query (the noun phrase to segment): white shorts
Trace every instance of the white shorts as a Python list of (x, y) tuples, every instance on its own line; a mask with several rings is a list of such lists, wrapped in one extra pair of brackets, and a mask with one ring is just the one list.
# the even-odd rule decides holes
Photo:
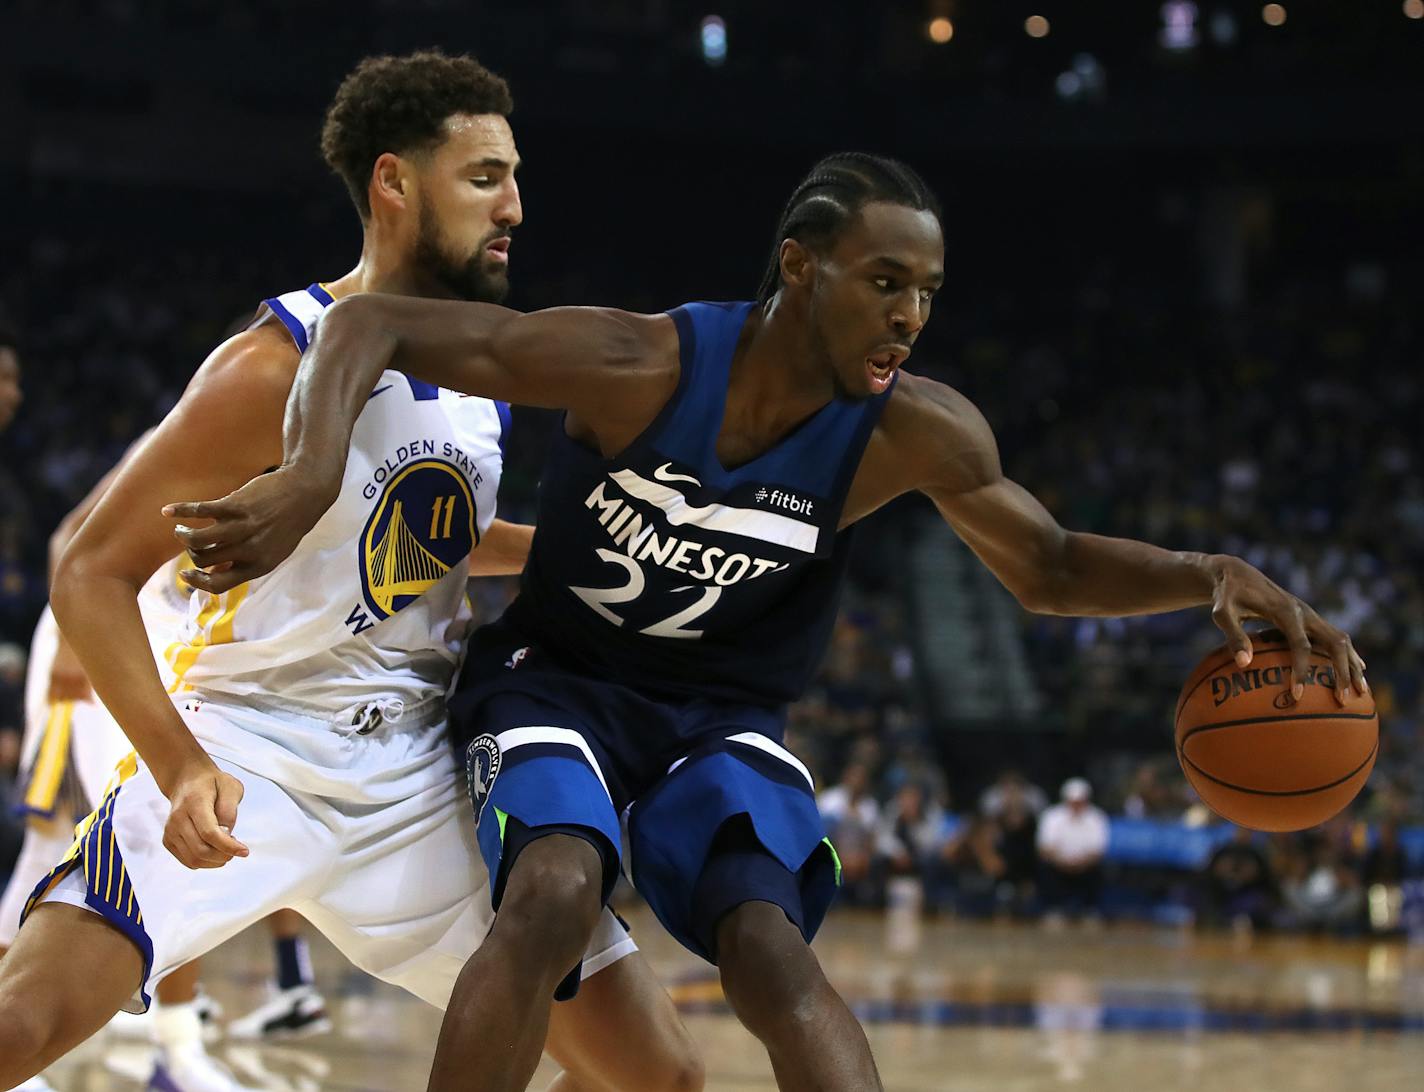
[[(473, 817), (446, 740), (442, 700), (392, 719), (377, 720), (368, 734), (322, 721), (196, 700), (178, 705), (185, 720), (223, 770), (242, 781), (245, 790), (233, 832), (251, 851), (218, 869), (188, 870), (161, 845), (170, 806), (144, 764), (135, 757), (126, 761), (97, 811), (81, 825), (64, 861), (37, 889), (25, 912), (47, 898), (98, 912), (133, 940), (145, 957), (145, 976), (130, 1008), (140, 1011), (148, 1005), (147, 986), (278, 909), (291, 908), (303, 915), (357, 966), (444, 1009), (458, 975), (492, 923), (487, 877), (473, 839)], [(584, 960), (585, 978), (637, 949), (612, 913), (605, 913)]]
[(48, 822), (32, 821), (27, 825), (21, 850), (0, 900), (0, 947), (8, 947), (13, 944), (19, 925), (22, 912), (30, 896), (70, 846), (73, 838), (73, 823), (57, 820)]

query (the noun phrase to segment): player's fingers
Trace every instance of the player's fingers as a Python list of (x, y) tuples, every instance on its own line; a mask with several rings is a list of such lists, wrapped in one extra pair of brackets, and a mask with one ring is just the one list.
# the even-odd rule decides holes
[(193, 518), (218, 520), (241, 517), (242, 513), (227, 497), (222, 499), (197, 502), (178, 502), (165, 505), (162, 510), (163, 515), (170, 518)]
[(191, 822), (184, 814), (174, 814), (165, 828), (164, 847), (186, 867), (192, 869), (219, 867), (227, 861), (228, 857), (207, 847), (199, 837)]
[(174, 534), (190, 552), (197, 553), (231, 541), (238, 537), (238, 521), (230, 520), (221, 520), (207, 526), (195, 528), (187, 524), (176, 524), (173, 530)]
[(244, 575), (245, 567), (233, 562), (230, 567), (218, 571), (208, 572), (201, 569), (189, 568), (182, 569), (179, 574), (185, 583), (196, 589), (214, 594), (221, 594), (247, 581), (251, 577)]
[(1229, 601), (1221, 600), (1212, 609), (1212, 619), (1225, 634), (1228, 647), (1233, 650), (1237, 665), (1244, 668), (1250, 664), (1253, 653), (1253, 648), (1249, 637), (1243, 627), (1238, 613)]
[(238, 542), (226, 542), (203, 548), (193, 548), (188, 551), (190, 557), (197, 567), (210, 570), (219, 565), (228, 565), (237, 560), (245, 551), (245, 544)]
[(1342, 705), (1349, 701), (1356, 693), (1352, 676), (1349, 652), (1349, 642), (1343, 633), (1337, 632), (1327, 639), (1326, 647), (1332, 662), (1336, 682), (1335, 691), (1337, 702)]
[(1365, 676), (1365, 663), (1356, 651), (1351, 643), (1349, 652), (1351, 676), (1358, 693), (1363, 695), (1369, 692), (1368, 682)]
[(1294, 606), (1285, 613), (1284, 618), (1278, 620), (1289, 644), (1292, 666), (1292, 683), (1291, 690), (1293, 698), (1298, 701), (1302, 698), (1304, 691), (1304, 682), (1310, 666), (1311, 645), (1298, 607)]
[(220, 773), (218, 779), (218, 790), (214, 805), (214, 817), (224, 841), (220, 843), (234, 848), (235, 855), (245, 857), (250, 853), (249, 848), (232, 834), (237, 822), (238, 808), (245, 792), (242, 782), (236, 778)]
[(236, 850), (226, 843), (231, 843), (245, 850), (241, 845), (220, 829), (210, 811), (204, 809), (188, 813), (186, 818), (189, 825), (189, 840), (195, 847), (202, 858), (206, 867), (214, 867), (225, 863), (238, 854)]

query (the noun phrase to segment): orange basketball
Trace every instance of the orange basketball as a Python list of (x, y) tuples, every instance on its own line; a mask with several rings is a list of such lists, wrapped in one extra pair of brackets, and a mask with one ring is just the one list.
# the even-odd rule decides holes
[(1378, 719), (1372, 694), (1356, 695), (1343, 706), (1337, 701), (1335, 672), (1329, 657), (1313, 651), (1300, 702), (1291, 701), (1292, 668), (1289, 647), (1276, 635), (1257, 636), (1253, 641), (1254, 656), (1248, 669), (1237, 666), (1232, 650), (1222, 647), (1207, 655), (1189, 677), (1177, 705), (1175, 728), (1176, 751), (1186, 776), (1205, 803), (1221, 817), (1245, 827), (1265, 831), (1292, 831), (1312, 827), (1333, 817), (1352, 801), (1368, 779), (1378, 753)]

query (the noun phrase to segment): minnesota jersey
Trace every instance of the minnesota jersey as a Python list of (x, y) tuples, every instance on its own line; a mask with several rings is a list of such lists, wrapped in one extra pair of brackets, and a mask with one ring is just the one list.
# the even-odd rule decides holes
[[(465, 596), (469, 554), (492, 522), (502, 465), (501, 442), (509, 418), (507, 406), (435, 387), (395, 371), (385, 371), (357, 420), (338, 498), (288, 559), (269, 574), (220, 595), (194, 593), (179, 640), (166, 650), (171, 692), (262, 697), (268, 702), (313, 711), (338, 712), (376, 698), (415, 705), (448, 689), (471, 615)], [(264, 301), (304, 352), (330, 296), (319, 284)]]
[(679, 699), (704, 697), (776, 706), (799, 696), (819, 662), (834, 622), (852, 535), (838, 528), (845, 496), (889, 393), (862, 401), (834, 399), (769, 450), (742, 466), (725, 468), (715, 452), (724, 414), (731, 362), (741, 330), (755, 305), (692, 303), (671, 312), (679, 335), (681, 372), (676, 391), (652, 424), (624, 451), (610, 461), (559, 431), (543, 470), (534, 542), (519, 594), (505, 618), (570, 668), (657, 696)]

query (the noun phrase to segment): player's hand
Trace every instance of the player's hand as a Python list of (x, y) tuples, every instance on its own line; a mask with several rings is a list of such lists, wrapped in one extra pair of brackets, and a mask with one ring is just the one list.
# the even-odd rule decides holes
[(220, 500), (168, 504), (163, 509), (163, 515), (180, 520), (212, 520), (210, 524), (196, 528), (180, 522), (174, 533), (190, 554), (197, 568), (181, 570), (180, 576), (193, 587), (216, 595), (271, 571), (293, 552), (304, 535), (313, 527), (336, 497), (337, 489), (322, 489), (311, 476), (286, 465), (255, 478)]
[(180, 771), (166, 792), (171, 808), (164, 832), (163, 844), (182, 864), (191, 869), (222, 867), (235, 857), (248, 857), (248, 847), (231, 835), (237, 821), (237, 810), (244, 793), (242, 782), (220, 769), (205, 755), (201, 760)]
[(47, 699), (50, 704), (66, 701), (75, 702), (89, 700), (92, 696), (92, 686), (77, 656), (67, 641), (60, 635), (48, 682)]
[(1254, 648), (1241, 623), (1249, 619), (1263, 619), (1278, 628), (1291, 648), (1293, 699), (1302, 698), (1312, 645), (1330, 658), (1334, 667), (1336, 699), (1342, 706), (1354, 696), (1369, 691), (1364, 673), (1367, 665), (1356, 652), (1348, 635), (1322, 619), (1312, 607), (1284, 590), (1244, 560), (1223, 555), (1216, 560), (1212, 619), (1226, 635), (1228, 646), (1235, 651), (1237, 665), (1244, 668), (1251, 663)]

